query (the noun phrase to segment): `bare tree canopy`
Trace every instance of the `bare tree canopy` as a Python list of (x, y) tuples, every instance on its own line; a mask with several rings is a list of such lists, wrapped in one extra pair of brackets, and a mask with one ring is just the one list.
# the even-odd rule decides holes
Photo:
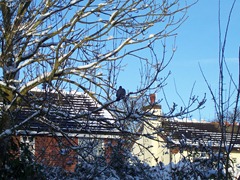
[[(49, 82), (60, 79), (66, 82), (73, 83), (74, 76), (80, 77), (81, 82), (75, 81), (77, 85), (81, 84), (82, 88), (84, 80), (90, 83), (97, 83), (93, 80), (98, 79), (103, 86), (110, 83), (104, 81), (103, 75), (92, 72), (100, 67), (102, 68), (107, 64), (121, 59), (125, 56), (137, 56), (137, 52), (146, 48), (150, 48), (152, 43), (157, 40), (161, 39), (170, 35), (180, 22), (178, 18), (172, 18), (177, 12), (185, 9), (179, 9), (177, 2), (149, 5), (153, 2), (121, 2), (123, 1), (115, 2), (111, 1), (103, 3), (92, 1), (46, 1), (42, 2), (36, 1), (26, 1), (4, 2), (1, 3), (1, 20), (2, 24), (1, 29), (1, 65), (5, 79), (2, 83), (2, 91), (8, 94), (8, 98), (13, 98), (12, 91), (17, 89), (20, 94), (25, 94), (26, 92), (44, 82)], [(14, 80), (18, 81), (19, 87), (14, 86)], [(159, 30), (155, 28), (153, 31), (153, 26), (159, 25)], [(154, 65), (161, 66), (156, 61)], [(133, 49), (130, 45), (134, 46)]]
[[(0, 82), (1, 105), (0, 134), (1, 151), (6, 151), (6, 136), (13, 135), (18, 128), (38, 116), (48, 114), (53, 106), (47, 96), (43, 98), (30, 94), (34, 90), (39, 89), (46, 93), (59, 93), (63, 97), (63, 91), (73, 91), (83, 92), (97, 102), (98, 106), (90, 112), (80, 113), (75, 117), (85, 116), (89, 117), (93, 113), (107, 109), (113, 117), (121, 122), (129, 118), (144, 122), (144, 118), (151, 116), (153, 112), (140, 112), (145, 105), (144, 98), (148, 91), (154, 93), (161, 89), (165, 84), (166, 77), (160, 75), (172, 58), (176, 49), (175, 44), (176, 29), (183, 23), (186, 18), (187, 9), (196, 1), (165, 0), (161, 1), (155, 0), (113, 0), (27, 0), (2, 0), (0, 4), (0, 71), (1, 75)], [(136, 88), (133, 92), (124, 91), (124, 101), (116, 102), (116, 93), (119, 86), (118, 81), (119, 74), (123, 71), (126, 65), (133, 62), (139, 70), (139, 79), (136, 79)], [(175, 104), (167, 115), (171, 117), (184, 114), (203, 105), (204, 101), (199, 101), (194, 96), (187, 108), (181, 108), (181, 112), (175, 113)], [(21, 122), (15, 121), (17, 117), (15, 113), (24, 105), (36, 110), (31, 115)], [(127, 121), (120, 130), (132, 130)], [(61, 132), (60, 128), (50, 123), (51, 127)], [(167, 48), (167, 39), (171, 39), (170, 48)], [(198, 104), (190, 110), (188, 107)], [(0, 167), (4, 159), (0, 158)], [(62, 113), (58, 110), (55, 115)]]
[[(159, 73), (163, 70), (172, 56), (165, 60), (166, 50), (165, 38), (175, 35), (174, 32), (183, 21), (188, 7), (185, 3), (181, 7), (179, 1), (164, 1), (160, 2), (154, 1), (95, 1), (91, 0), (87, 1), (78, 0), (66, 1), (39, 1), (30, 0), (26, 1), (1, 1), (1, 24), (0, 28), (1, 48), (1, 64), (0, 62), (2, 77), (0, 83), (0, 91), (3, 97), (6, 106), (5, 109), (9, 110), (13, 104), (19, 104), (31, 89), (38, 87), (71, 90), (71, 88), (78, 88), (97, 100), (101, 97), (109, 101), (116, 92), (117, 77), (122, 67), (122, 61), (136, 61), (141, 62), (142, 71), (140, 72), (143, 77), (135, 94), (143, 93), (150, 88), (153, 83), (157, 81), (157, 87), (161, 87), (165, 79), (159, 77)], [(158, 57), (156, 51), (161, 51), (161, 57)], [(157, 49), (153, 46), (159, 42)], [(143, 52), (144, 56), (138, 53)]]

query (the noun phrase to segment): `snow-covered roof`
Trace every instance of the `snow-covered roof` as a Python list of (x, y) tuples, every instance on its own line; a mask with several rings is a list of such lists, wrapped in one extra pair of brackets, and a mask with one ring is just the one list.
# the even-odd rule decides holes
[[(199, 142), (206, 144), (211, 143), (211, 145), (216, 147), (219, 146), (220, 141), (222, 137), (222, 132), (221, 134), (219, 123), (215, 122), (207, 122), (193, 121), (195, 122), (187, 121), (177, 121), (173, 120), (175, 121), (164, 121), (162, 125), (163, 125), (165, 133), (166, 133), (167, 137), (171, 137), (172, 140), (177, 144), (181, 144), (184, 140), (186, 144), (190, 145), (194, 145), (199, 144)], [(234, 143), (236, 148), (240, 148), (240, 135), (235, 132), (237, 129), (236, 126), (233, 135), (232, 143)], [(226, 130), (226, 133), (223, 134), (224, 139), (229, 145), (231, 138), (232, 126), (229, 125)]]
[(100, 108), (100, 104), (93, 99), (85, 93), (63, 93), (59, 92), (49, 93), (45, 93), (41, 91), (31, 91), (27, 101), (22, 104), (17, 112), (16, 121), (21, 122), (32, 115), (38, 111), (40, 111), (40, 115), (34, 117), (21, 127), (19, 133), (23, 130), (38, 132), (39, 135), (42, 132), (48, 132), (53, 130), (57, 132), (85, 134), (118, 134), (119, 132), (114, 125), (115, 121), (112, 115), (104, 108)]

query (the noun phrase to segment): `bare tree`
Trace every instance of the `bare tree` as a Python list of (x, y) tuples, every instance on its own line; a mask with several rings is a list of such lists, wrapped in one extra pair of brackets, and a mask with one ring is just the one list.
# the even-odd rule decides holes
[[(219, 64), (219, 79), (218, 83), (219, 85), (217, 94), (214, 93), (215, 90), (212, 89), (204, 74), (203, 70), (201, 70), (213, 99), (215, 107), (216, 117), (216, 121), (218, 122), (221, 134), (221, 138), (219, 144), (217, 165), (218, 173), (218, 178), (223, 178), (227, 179), (232, 177), (230, 170), (232, 166), (232, 161), (230, 155), (235, 145), (240, 132), (239, 125), (239, 112), (240, 80), (240, 67), (237, 77), (233, 76), (230, 69), (229, 69), (225, 51), (227, 50), (228, 36), (229, 30), (230, 30), (232, 14), (236, 5), (236, 1), (232, 2), (231, 6), (225, 26), (222, 25), (221, 18), (221, 2), (219, 1), (218, 17), (219, 31), (219, 56), (218, 60)], [(222, 175), (223, 170), (226, 174)], [(240, 61), (240, 53), (238, 57)]]
[[(52, 106), (44, 106), (47, 100), (31, 95), (31, 91), (37, 88), (49, 93), (53, 91), (61, 94), (62, 90), (70, 91), (74, 90), (84, 92), (100, 104), (100, 107), (84, 114), (78, 114), (77, 117), (83, 117), (106, 108), (118, 122), (128, 119), (144, 120), (146, 114), (140, 113), (136, 116), (136, 106), (140, 106), (138, 102), (143, 100), (147, 91), (156, 92), (164, 86), (166, 78), (160, 77), (160, 73), (166, 67), (173, 56), (176, 49), (173, 41), (173, 48), (167, 48), (167, 39), (174, 40), (176, 35), (175, 31), (186, 18), (186, 12), (192, 2), (185, 4), (177, 0), (162, 1), (148, 0), (113, 1), (77, 0), (68, 1), (48, 0), (36, 1), (38, 0), (16, 1), (4, 0), (0, 2), (1, 12), (0, 19), (1, 61), (0, 65), (2, 76), (0, 82), (0, 91), (2, 99), (0, 126), (0, 134), (1, 154), (5, 153), (9, 139), (19, 127), (23, 126), (34, 118), (50, 112)], [(116, 102), (115, 94), (118, 87), (118, 76), (124, 68), (127, 63), (133, 61), (139, 69), (140, 80), (136, 79), (137, 84), (134, 92), (127, 92), (124, 101)], [(16, 113), (24, 103), (36, 111), (31, 116), (20, 122), (16, 120)], [(174, 108), (168, 114), (169, 116), (180, 115), (188, 112), (189, 108), (184, 109), (179, 113), (173, 114)], [(63, 133), (60, 128), (42, 119), (45, 124)], [(0, 167), (4, 162), (4, 156), (0, 156)], [(133, 102), (128, 99), (132, 96), (136, 97)], [(42, 101), (36, 105), (36, 101)]]

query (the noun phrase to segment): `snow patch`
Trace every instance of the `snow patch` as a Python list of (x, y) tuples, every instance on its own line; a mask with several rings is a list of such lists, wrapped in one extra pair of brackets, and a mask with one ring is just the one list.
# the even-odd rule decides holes
[(155, 35), (156, 34), (151, 34), (150, 33), (149, 38), (153, 38)]
[(5, 132), (6, 135), (11, 135), (12, 133), (13, 132), (9, 129), (5, 130)]

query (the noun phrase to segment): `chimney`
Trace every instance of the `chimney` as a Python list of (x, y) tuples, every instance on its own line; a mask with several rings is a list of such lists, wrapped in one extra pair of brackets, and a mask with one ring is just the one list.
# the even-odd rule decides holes
[(150, 94), (150, 104), (153, 105), (155, 103), (156, 99), (156, 95), (154, 94)]

